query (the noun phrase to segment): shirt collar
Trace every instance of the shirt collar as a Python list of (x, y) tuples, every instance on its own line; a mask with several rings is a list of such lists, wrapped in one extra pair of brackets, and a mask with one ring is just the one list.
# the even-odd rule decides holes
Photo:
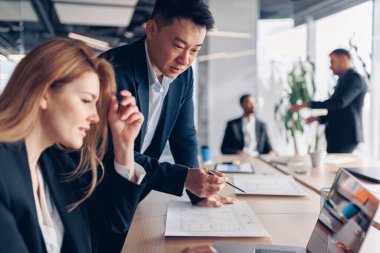
[(162, 85), (159, 81), (155, 73), (154, 72), (150, 59), (147, 48), (147, 44), (145, 40), (145, 48), (146, 56), (148, 71), (148, 81), (150, 86), (154, 85), (156, 89), (160, 92), (164, 92), (168, 87), (175, 79), (176, 78), (170, 78), (166, 76), (163, 76), (162, 83)]
[(252, 116), (249, 121), (248, 118), (243, 116), (243, 122), (250, 123), (256, 122), (255, 121), (255, 117), (253, 114)]

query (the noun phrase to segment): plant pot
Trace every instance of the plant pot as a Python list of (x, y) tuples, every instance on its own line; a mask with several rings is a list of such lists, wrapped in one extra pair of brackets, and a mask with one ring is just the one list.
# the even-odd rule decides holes
[(311, 152), (309, 153), (313, 169), (314, 168), (319, 168), (323, 166), (325, 159), (326, 155), (326, 151), (322, 150), (324, 151), (319, 151)]

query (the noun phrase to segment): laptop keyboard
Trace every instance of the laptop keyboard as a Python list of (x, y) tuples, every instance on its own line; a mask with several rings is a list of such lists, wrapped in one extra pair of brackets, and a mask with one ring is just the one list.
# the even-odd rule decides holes
[(297, 253), (294, 251), (288, 251), (280, 250), (264, 249), (255, 249), (255, 251), (253, 252), (258, 253)]

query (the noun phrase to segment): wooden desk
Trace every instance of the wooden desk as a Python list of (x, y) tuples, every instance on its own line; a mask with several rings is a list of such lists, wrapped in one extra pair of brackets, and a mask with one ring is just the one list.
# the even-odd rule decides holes
[[(136, 253), (140, 252), (147, 253), (178, 253), (186, 247), (213, 243), (218, 240), (237, 242), (268, 243), (306, 247), (308, 241), (319, 214), (320, 198), (318, 194), (305, 186), (304, 188), (308, 195), (307, 197), (279, 197), (257, 196), (237, 196), (241, 200), (247, 201), (250, 206), (260, 219), (262, 223), (271, 235), (271, 238), (227, 238), (203, 237), (199, 238), (195, 237), (173, 237), (165, 238), (164, 235), (168, 201), (173, 200), (189, 201), (186, 195), (180, 198), (170, 195), (157, 192), (150, 193), (148, 197), (141, 202), (138, 208), (123, 249), (122, 253)], [(256, 173), (279, 174), (278, 170), (258, 159), (254, 158), (243, 158), (241, 162), (249, 162), (254, 166)], [(371, 230), (371, 240), (365, 243), (362, 253), (372, 252), (377, 243), (380, 239), (380, 232), (376, 229), (373, 233)], [(223, 194), (234, 196), (233, 189), (227, 185), (223, 190)], [(226, 156), (217, 160), (219, 161), (234, 160), (238, 157), (230, 156)]]

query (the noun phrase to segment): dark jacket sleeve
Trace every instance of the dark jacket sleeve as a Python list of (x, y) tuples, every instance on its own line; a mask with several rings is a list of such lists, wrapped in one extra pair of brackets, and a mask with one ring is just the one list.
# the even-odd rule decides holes
[(183, 192), (184, 184), (188, 169), (188, 167), (183, 165), (166, 163), (167, 162), (160, 163), (157, 159), (151, 158), (149, 156), (142, 154), (138, 152), (135, 152), (135, 161), (139, 164), (144, 167), (147, 173), (148, 187), (155, 190), (166, 193), (171, 194), (178, 196), (182, 196)]
[(346, 82), (341, 89), (336, 91), (330, 98), (324, 101), (320, 102), (312, 101), (309, 103), (309, 107), (315, 109), (322, 109), (333, 110), (342, 109), (350, 105), (355, 98), (362, 93), (363, 89), (365, 89), (365, 86), (363, 86), (363, 81), (358, 73), (353, 73), (349, 81)]
[[(183, 99), (181, 102), (181, 108), (171, 134), (169, 138), (170, 149), (176, 164), (181, 164), (186, 166), (189, 168), (199, 168), (198, 157), (198, 145), (194, 121), (193, 89), (193, 80), (192, 71), (190, 71), (189, 80), (189, 86)], [(203, 200), (192, 193), (186, 189), (186, 191), (192, 203), (195, 204)], [(182, 181), (184, 182), (187, 174), (186, 174)]]
[[(21, 235), (14, 216), (5, 206), (3, 201), (4, 201), (2, 197), (0, 197), (0, 252), (19, 253), (25, 253), (29, 252), (27, 247), (24, 242), (24, 240)], [(3, 190), (0, 184), (0, 189), (4, 192)]]
[(234, 136), (232, 124), (231, 122), (228, 122), (226, 127), (225, 132), (222, 143), (221, 148), (222, 155), (223, 154), (236, 154), (238, 150), (237, 148), (230, 144), (234, 142), (234, 139), (233, 134)]
[(266, 154), (273, 150), (270, 140), (266, 126), (266, 125), (264, 122), (262, 125), (262, 133), (265, 137), (264, 138), (265, 141), (264, 146), (264, 152), (262, 153)]
[[(108, 154), (104, 160), (103, 158), (104, 173), (103, 177), (88, 200), (87, 199), (84, 203), (90, 218), (91, 226), (103, 231), (111, 231), (117, 233), (124, 233), (128, 230), (130, 226), (139, 201), (140, 196), (146, 185), (146, 179), (144, 179), (140, 185), (131, 182), (120, 175), (115, 171), (114, 164), (114, 157)], [(81, 177), (78, 184), (82, 189), (90, 184), (91, 176), (86, 174)], [(69, 155), (75, 165), (78, 163), (79, 153), (75, 152)], [(98, 170), (98, 175), (102, 173), (100, 166)]]
[[(145, 188), (148, 180), (145, 177), (140, 185), (134, 184), (117, 173), (114, 167), (114, 158), (112, 150), (106, 156), (103, 160), (104, 170), (103, 178), (98, 185), (88, 200), (83, 203), (85, 209), (88, 216), (88, 221), (90, 224), (93, 248), (96, 253), (116, 253), (121, 251), (128, 231), (132, 223), (133, 218), (142, 193)], [(79, 179), (81, 189), (89, 185), (91, 176), (86, 174)], [(77, 152), (70, 154), (70, 155), (76, 165), (79, 157)], [(100, 175), (100, 167), (98, 173)]]

